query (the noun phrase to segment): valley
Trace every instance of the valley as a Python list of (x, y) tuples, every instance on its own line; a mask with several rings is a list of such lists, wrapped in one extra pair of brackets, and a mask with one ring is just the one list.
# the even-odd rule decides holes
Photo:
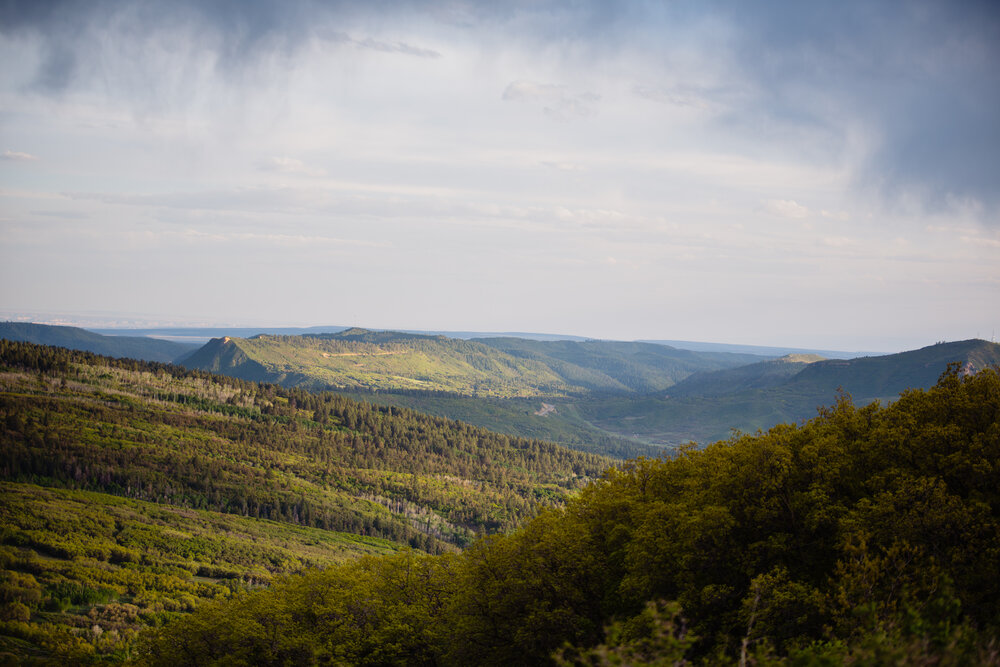
[[(772, 357), (736, 350), (779, 351), (783, 349), (690, 344), (702, 350), (680, 349), (661, 343), (586, 340), (581, 338), (480, 336), (465, 331), (461, 337), (337, 327), (317, 328), (321, 331), (253, 334), (250, 328), (213, 338), (199, 348), (184, 347), (173, 361), (185, 367), (311, 391), (327, 390), (377, 405), (411, 409), (441, 418), (458, 420), (510, 436), (543, 439), (583, 451), (627, 459), (642, 455), (654, 456), (690, 442), (705, 444), (729, 437), (734, 431), (751, 432), (785, 422), (799, 422), (815, 415), (818, 408), (833, 403), (841, 390), (860, 403), (894, 401), (902, 390), (930, 387), (952, 361), (975, 371), (1000, 362), (1000, 345), (979, 340), (942, 343), (902, 353), (835, 359), (800, 350)], [(112, 350), (112, 356), (130, 356), (137, 340), (165, 343), (142, 337), (107, 336), (69, 327), (19, 324), (8, 328), (17, 340), (50, 341), (79, 349)], [(202, 330), (178, 330), (191, 337)], [(543, 403), (553, 408), (540, 414)]]
[(513, 438), (403, 409), (357, 402), (343, 396), (261, 384), (150, 362), (102, 357), (87, 353), (0, 339), (0, 556), (3, 608), (0, 654), (59, 656), (70, 663), (129, 654), (139, 628), (163, 623), (208, 601), (262, 586), (287, 574), (364, 556), (413, 549), (428, 553), (455, 553), (485, 534), (510, 531), (546, 507), (555, 507), (610, 465), (610, 459), (572, 451), (541, 440)]
[[(831, 361), (801, 354), (769, 359), (604, 341), (458, 340), (349, 329), (338, 334), (215, 339), (180, 361), (209, 366), (205, 370), (0, 339), (0, 500), (1, 653), (38, 660), (130, 662), (138, 656), (177, 656), (168, 648), (202, 636), (184, 620), (255, 600), (284, 609), (276, 596), (327, 571), (389, 595), (370, 579), (367, 568), (442, 568), (479, 587), (472, 554), (525, 540), (524, 526), (549, 526), (561, 509), (635, 473), (638, 467), (693, 455), (685, 442), (720, 440), (708, 449), (752, 446), (747, 432), (796, 433), (796, 423), (837, 419), (852, 394), (858, 406), (920, 400), (918, 387), (980, 375), (1000, 363), (1000, 346), (982, 341), (946, 343), (895, 355)], [(429, 589), (465, 605), (465, 590), (427, 577)], [(228, 620), (233, 611), (211, 621), (223, 633), (243, 632)], [(558, 540), (572, 544), (589, 529), (579, 527)], [(410, 380), (433, 384), (436, 390), (409, 389)], [(314, 641), (308, 629), (299, 627), (296, 642)], [(472, 612), (435, 610), (430, 618)], [(445, 650), (428, 638), (423, 650)]]
[[(407, 407), (442, 417), (457, 419), (511, 435), (544, 438), (579, 449), (625, 458), (676, 448), (689, 442), (704, 444), (729, 437), (733, 431), (753, 432), (786, 422), (799, 422), (816, 415), (817, 409), (835, 401), (839, 391), (848, 393), (860, 404), (892, 401), (905, 389), (931, 387), (950, 362), (957, 362), (974, 371), (1000, 362), (1000, 345), (979, 340), (942, 343), (903, 353), (850, 359), (825, 359), (815, 354), (794, 353), (778, 358), (722, 352), (680, 350), (659, 344), (606, 341), (541, 341), (513, 338), (455, 339), (353, 329), (341, 333), (294, 337), (258, 336), (248, 339), (215, 339), (180, 363), (247, 379), (277, 382), (284, 385), (331, 389), (380, 404)], [(543, 403), (553, 408), (538, 415)], [(349, 355), (333, 360), (321, 355)]]

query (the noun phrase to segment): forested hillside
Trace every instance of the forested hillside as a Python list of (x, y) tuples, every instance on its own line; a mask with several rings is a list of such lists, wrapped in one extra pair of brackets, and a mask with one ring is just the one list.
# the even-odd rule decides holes
[(172, 362), (179, 357), (189, 354), (195, 349), (195, 345), (139, 336), (102, 335), (77, 327), (47, 325), (18, 322), (0, 322), (0, 339), (28, 342), (85, 351), (118, 358), (131, 358), (149, 361)]
[(831, 403), (839, 392), (847, 392), (857, 404), (863, 405), (875, 400), (890, 401), (907, 388), (929, 388), (950, 363), (959, 363), (965, 373), (1000, 364), (1000, 344), (979, 340), (967, 340), (933, 345), (897, 354), (851, 359), (831, 359), (805, 363), (795, 358), (756, 364), (734, 369), (696, 374), (661, 393), (626, 399), (611, 396), (577, 401), (577, 410), (585, 422), (608, 432), (626, 434), (641, 441), (675, 447), (693, 440), (703, 444), (726, 437), (733, 428), (749, 432), (787, 422), (798, 422), (814, 416), (817, 407)]
[(659, 447), (631, 438), (627, 429), (595, 427), (578, 407), (596, 396), (635, 396), (644, 392), (659, 391), (696, 372), (731, 368), (761, 359), (753, 355), (680, 350), (657, 344), (607, 341), (541, 341), (507, 337), (467, 340), (385, 331), (352, 329), (337, 333), (295, 336), (261, 335), (249, 338), (217, 337), (181, 362), (186, 366), (249, 380), (313, 389), (329, 388), (384, 405), (410, 408), (449, 419), (457, 419), (512, 436), (547, 439), (576, 449), (622, 458), (659, 453)]
[(190, 366), (252, 380), (276, 382), (287, 386), (332, 388), (385, 405), (407, 407), (446, 418), (457, 419), (519, 437), (546, 438), (577, 449), (623, 458), (653, 454), (694, 441), (703, 444), (727, 437), (731, 429), (751, 432), (785, 422), (799, 422), (814, 415), (817, 407), (832, 402), (840, 390), (851, 394), (858, 404), (891, 400), (903, 389), (931, 387), (949, 363), (959, 361), (970, 372), (1000, 362), (1000, 345), (980, 340), (943, 343), (897, 354), (849, 359), (820, 359), (813, 355), (795, 355), (764, 361), (753, 355), (680, 350), (657, 344), (608, 341), (540, 341), (506, 337), (466, 340), (354, 329), (333, 334), (215, 339), (182, 363)]
[(517, 439), (397, 408), (375, 406), (330, 393), (314, 394), (152, 363), (114, 359), (27, 343), (0, 341), (0, 491), (3, 497), (0, 554), (3, 569), (4, 637), (0, 648), (21, 655), (113, 655), (129, 650), (134, 629), (195, 608), (201, 600), (228, 596), (233, 591), (303, 567), (407, 547), (433, 553), (457, 550), (479, 535), (509, 530), (543, 509), (563, 503), (568, 492), (600, 474), (610, 461), (536, 440)]
[(652, 343), (613, 341), (540, 341), (510, 337), (494, 338), (478, 338), (473, 340), (516, 357), (538, 361), (555, 370), (570, 383), (598, 393), (648, 393), (664, 390), (694, 373), (731, 368), (761, 361), (761, 356), (723, 352), (695, 352)]
[(779, 425), (766, 433), (719, 442), (702, 450), (687, 448), (672, 460), (637, 460), (613, 469), (560, 509), (548, 510), (511, 535), (487, 536), (460, 554), (423, 555), (412, 552), (363, 559), (293, 577), (274, 586), (199, 608), (195, 613), (149, 634), (143, 656), (156, 664), (365, 664), (454, 665), (910, 664), (931, 665), (1000, 664), (1000, 576), (1000, 371), (994, 368), (963, 376), (954, 365), (930, 391), (908, 390), (893, 405), (856, 407), (846, 397), (804, 425)]

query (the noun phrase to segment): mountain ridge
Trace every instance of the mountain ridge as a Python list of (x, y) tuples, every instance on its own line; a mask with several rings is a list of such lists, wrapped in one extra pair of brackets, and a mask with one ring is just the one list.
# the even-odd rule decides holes
[(801, 365), (795, 373), (792, 364), (781, 366), (766, 362), (774, 372), (741, 385), (737, 377), (748, 372), (746, 368), (694, 376), (661, 394), (644, 396), (630, 402), (615, 398), (581, 402), (579, 409), (588, 423), (608, 431), (624, 434), (643, 442), (674, 447), (692, 440), (701, 443), (724, 439), (735, 429), (751, 432), (785, 422), (796, 423), (815, 415), (817, 408), (835, 403), (838, 392), (850, 395), (858, 405), (896, 400), (904, 390), (931, 388), (952, 363), (959, 363), (965, 373), (1000, 364), (1000, 344), (978, 339), (970, 340), (942, 343), (896, 354), (846, 360), (830, 359)]
[(76, 349), (118, 358), (133, 358), (143, 360), (169, 363), (195, 350), (195, 345), (138, 336), (106, 336), (83, 328), (57, 325), (48, 325), (19, 322), (0, 322), (0, 338), (14, 341), (18, 341)]

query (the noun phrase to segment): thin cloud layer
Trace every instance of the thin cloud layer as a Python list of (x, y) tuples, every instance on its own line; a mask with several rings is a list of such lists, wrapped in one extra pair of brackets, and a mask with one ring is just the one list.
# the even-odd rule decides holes
[(1, 156), (3, 160), (21, 162), (29, 162), (38, 160), (38, 157), (24, 152), (5, 150)]

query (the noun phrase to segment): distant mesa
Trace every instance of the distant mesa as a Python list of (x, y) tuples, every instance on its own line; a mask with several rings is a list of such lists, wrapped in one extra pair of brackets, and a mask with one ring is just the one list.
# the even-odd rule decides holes
[(812, 363), (826, 360), (827, 358), (818, 354), (792, 353), (779, 358), (778, 361), (789, 363)]
[[(314, 389), (410, 391), (416, 388), (465, 396), (505, 398), (544, 396), (581, 396), (596, 392), (624, 394), (646, 393), (661, 390), (696, 372), (738, 367), (762, 358), (754, 355), (679, 350), (658, 344), (605, 341), (541, 341), (513, 338), (454, 339), (443, 336), (352, 328), (341, 332), (287, 336), (260, 335), (249, 338), (227, 338), (231, 345), (222, 346), (209, 344), (183, 361), (184, 365), (251, 380), (257, 380)], [(365, 356), (363, 373), (352, 357)]]

